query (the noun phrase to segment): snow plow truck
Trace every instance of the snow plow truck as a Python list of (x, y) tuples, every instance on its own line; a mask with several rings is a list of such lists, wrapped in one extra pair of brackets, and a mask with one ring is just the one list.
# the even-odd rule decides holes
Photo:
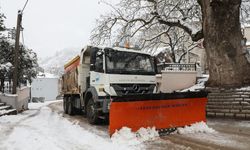
[(82, 49), (80, 54), (66, 64), (64, 66), (65, 72), (62, 77), (63, 108), (66, 114), (73, 115), (77, 112), (81, 111), (85, 113), (90, 124), (98, 124), (100, 120), (104, 119), (109, 120), (109, 131), (110, 135), (125, 126), (130, 128), (135, 131), (142, 127), (155, 127), (160, 131), (188, 125), (197, 122), (206, 121), (206, 114), (205, 109), (207, 101), (207, 93), (202, 91), (196, 92), (180, 92), (164, 93), (158, 90), (156, 81), (157, 67), (155, 58), (149, 54), (136, 50), (124, 48), (108, 48), (110, 47), (102, 48), (90, 46), (87, 46)]

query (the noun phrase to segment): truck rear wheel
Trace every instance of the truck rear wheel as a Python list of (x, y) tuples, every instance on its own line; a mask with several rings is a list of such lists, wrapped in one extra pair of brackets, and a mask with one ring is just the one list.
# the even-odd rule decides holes
[(87, 104), (86, 112), (87, 114), (87, 118), (90, 124), (97, 124), (99, 121), (98, 111), (97, 110), (94, 102), (92, 98), (90, 98)]
[(68, 103), (67, 105), (68, 101), (68, 99), (69, 98), (65, 97), (63, 99), (63, 105), (64, 113), (67, 114), (68, 114)]
[(70, 99), (69, 97), (68, 106), (68, 114), (70, 115), (74, 115), (74, 111), (75, 113), (73, 103), (74, 99), (72, 96)]

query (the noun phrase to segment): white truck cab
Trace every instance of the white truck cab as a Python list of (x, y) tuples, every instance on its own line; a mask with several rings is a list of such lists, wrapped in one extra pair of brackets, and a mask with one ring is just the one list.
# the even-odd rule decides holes
[(81, 52), (80, 57), (80, 61), (78, 65), (74, 75), (76, 79), (78, 85), (77, 89), (79, 92), (73, 95), (74, 98), (68, 98), (72, 97), (72, 93), (71, 95), (64, 94), (64, 97), (66, 97), (65, 101), (71, 101), (64, 104), (66, 105), (71, 102), (81, 100), (78, 102), (73, 102), (71, 105), (64, 108), (67, 109), (72, 106), (71, 110), (77, 109), (81, 109), (85, 110), (90, 121), (90, 123), (94, 123), (102, 116), (109, 113), (109, 106), (110, 100), (113, 96), (132, 95), (144, 94), (148, 94), (156, 92), (156, 81), (155, 76), (157, 67), (153, 56), (143, 52), (125, 48), (121, 48), (117, 47), (111, 48), (107, 47), (103, 48), (90, 46), (86, 46)]
[(98, 96), (104, 96), (109, 95), (114, 96), (130, 94), (134, 94), (153, 93), (155, 86), (155, 67), (154, 58), (148, 54), (138, 51), (122, 48), (95, 48), (91, 47), (91, 48), (88, 47), (82, 51), (82, 55), (84, 59), (85, 53), (91, 53), (90, 62), (90, 69), (89, 74), (90, 80), (89, 84), (97, 90)]

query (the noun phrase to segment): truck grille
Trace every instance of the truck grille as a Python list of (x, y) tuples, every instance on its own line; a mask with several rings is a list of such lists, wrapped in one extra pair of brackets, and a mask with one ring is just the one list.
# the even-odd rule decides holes
[(142, 94), (147, 93), (153, 93), (154, 87), (155, 89), (155, 84), (111, 84), (111, 85), (114, 89), (116, 92), (118, 96), (123, 95)]

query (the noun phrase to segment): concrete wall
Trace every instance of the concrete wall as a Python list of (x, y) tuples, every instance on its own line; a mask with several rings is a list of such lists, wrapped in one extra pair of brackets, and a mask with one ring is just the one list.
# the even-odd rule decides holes
[(28, 109), (28, 102), (30, 98), (30, 87), (25, 87), (17, 90), (17, 94), (16, 95), (8, 94), (0, 94), (0, 101), (12, 106), (12, 108), (17, 109), (15, 110), (20, 111)]
[(214, 117), (234, 118), (249, 119), (250, 119), (250, 89), (235, 89), (237, 90), (231, 89), (209, 89), (210, 92), (208, 96), (207, 112), (207, 116)]

